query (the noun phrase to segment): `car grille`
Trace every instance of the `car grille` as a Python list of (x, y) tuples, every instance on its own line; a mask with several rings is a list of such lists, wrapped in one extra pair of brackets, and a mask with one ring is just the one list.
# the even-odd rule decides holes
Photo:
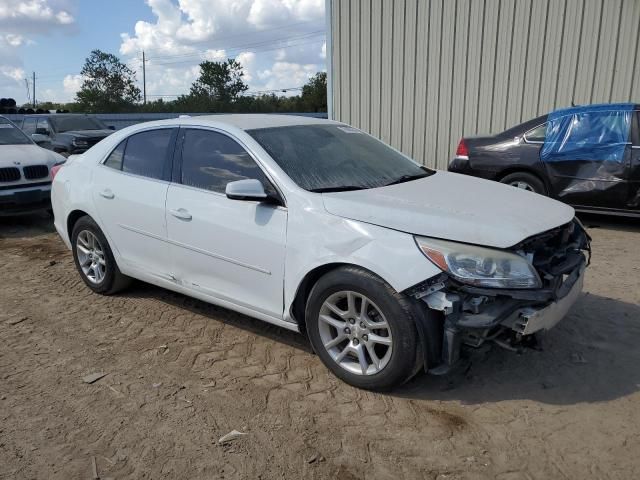
[(0, 168), (0, 182), (12, 182), (16, 181), (20, 179), (20, 172), (18, 168), (12, 167), (8, 167), (6, 168)]
[(31, 166), (24, 166), (23, 170), (25, 178), (30, 180), (43, 178), (48, 177), (49, 173), (49, 168), (45, 165), (35, 165)]

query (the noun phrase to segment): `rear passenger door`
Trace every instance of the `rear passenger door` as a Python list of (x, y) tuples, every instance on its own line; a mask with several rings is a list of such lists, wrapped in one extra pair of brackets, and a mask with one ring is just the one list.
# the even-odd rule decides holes
[(171, 164), (178, 128), (162, 128), (149, 130), (134, 134), (120, 143), (94, 172), (94, 200), (101, 224), (110, 241), (111, 246), (117, 250), (125, 264), (124, 269), (134, 269), (138, 272), (171, 281), (165, 217), (165, 204), (171, 169)]
[(248, 151), (233, 138), (222, 132), (208, 129), (181, 128), (177, 157), (178, 170), (174, 172), (174, 181), (169, 188), (167, 198), (167, 226), (175, 277), (180, 284), (192, 290), (241, 307), (246, 307), (275, 319), (283, 319), (283, 289), (287, 211), (284, 206), (252, 201), (230, 200), (225, 193), (226, 183), (247, 178), (260, 180), (268, 193), (278, 196), (274, 186)]

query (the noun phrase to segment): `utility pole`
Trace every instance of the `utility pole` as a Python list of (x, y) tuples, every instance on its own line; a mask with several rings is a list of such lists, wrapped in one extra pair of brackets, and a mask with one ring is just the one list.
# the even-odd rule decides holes
[(143, 50), (142, 54), (143, 70), (143, 102), (145, 106), (147, 101), (146, 94), (146, 64), (145, 53)]
[(35, 72), (33, 72), (32, 79), (33, 85), (32, 83), (33, 93), (32, 95), (33, 99), (33, 105), (34, 111), (36, 108), (36, 76)]

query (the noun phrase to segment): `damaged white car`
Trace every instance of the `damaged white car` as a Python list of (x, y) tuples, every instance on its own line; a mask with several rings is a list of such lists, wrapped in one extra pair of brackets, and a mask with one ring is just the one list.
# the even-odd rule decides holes
[(560, 321), (581, 293), (590, 240), (569, 206), (533, 193), (466, 176), (430, 170), (361, 131), (340, 123), (305, 117), (269, 115), (219, 115), (140, 124), (114, 133), (84, 154), (73, 158), (55, 173), (52, 196), (56, 229), (71, 250), (83, 281), (96, 293), (111, 294), (126, 286), (130, 278), (136, 278), (306, 334), (321, 360), (341, 379), (361, 388), (386, 389), (402, 383), (421, 369), (435, 373), (446, 373), (459, 361), (461, 349), (499, 338), (513, 344)]

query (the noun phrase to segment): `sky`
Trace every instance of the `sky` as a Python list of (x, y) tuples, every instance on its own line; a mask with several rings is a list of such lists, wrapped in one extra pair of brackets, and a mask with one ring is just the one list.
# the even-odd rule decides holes
[[(142, 50), (146, 57), (147, 96), (150, 101), (158, 98), (175, 99), (177, 95), (188, 93), (189, 87), (199, 74), (199, 63), (205, 60), (222, 60), (233, 57), (242, 64), (249, 93), (261, 93), (301, 87), (316, 72), (325, 70), (325, 37), (324, 0), (0, 0), (0, 98), (15, 98), (19, 105), (29, 101), (25, 79), (31, 84), (32, 72), (36, 74), (36, 101), (71, 102), (82, 82), (80, 72), (86, 58), (93, 49), (99, 49), (116, 55), (136, 72), (137, 83), (142, 91)], [(290, 89), (288, 94), (300, 93)]]

